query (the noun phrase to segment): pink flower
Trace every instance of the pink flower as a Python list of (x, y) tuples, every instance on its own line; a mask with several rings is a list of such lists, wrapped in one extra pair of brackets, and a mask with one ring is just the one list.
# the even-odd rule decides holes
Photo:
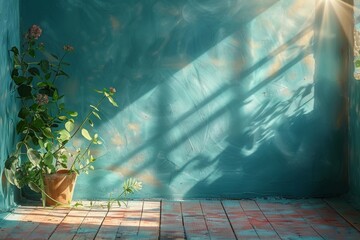
[(63, 49), (68, 52), (70, 52), (74, 51), (74, 47), (70, 45), (64, 45)]
[(36, 25), (32, 25), (31, 29), (30, 27), (29, 29), (25, 36), (28, 39), (38, 39), (41, 35), (42, 33), (42, 29), (38, 26)]
[(48, 96), (45, 94), (37, 94), (36, 96), (36, 100), (35, 100), (37, 104), (42, 105), (44, 105), (48, 103), (49, 101)]
[(116, 93), (116, 89), (114, 87), (110, 87), (109, 89), (110, 93)]

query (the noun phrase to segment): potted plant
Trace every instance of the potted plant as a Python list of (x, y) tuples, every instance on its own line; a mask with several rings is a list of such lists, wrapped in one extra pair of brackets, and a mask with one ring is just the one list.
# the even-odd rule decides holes
[[(20, 136), (15, 150), (5, 162), (5, 174), (9, 182), (19, 188), (29, 186), (31, 190), (41, 193), (43, 205), (70, 204), (77, 174), (86, 173), (94, 169), (93, 164), (96, 159), (91, 152), (91, 148), (102, 143), (97, 133), (93, 134), (88, 129), (94, 126), (93, 117), (100, 119), (100, 108), (105, 99), (115, 107), (118, 107), (112, 96), (116, 93), (115, 87), (96, 91), (100, 96), (98, 102), (90, 106), (87, 114), (81, 121), (77, 120), (78, 112), (70, 111), (66, 108), (64, 99), (57, 86), (57, 82), (62, 78), (69, 78), (64, 69), (70, 64), (64, 61), (66, 55), (75, 50), (70, 44), (63, 47), (64, 52), (61, 57), (47, 52), (44, 44), (37, 42), (42, 33), (42, 29), (34, 24), (25, 35), (25, 39), (22, 48), (22, 53), (16, 46), (11, 49), (13, 56), (13, 68), (11, 72), (11, 77), (16, 86), (16, 90), (20, 101), (19, 120), (16, 126), (16, 132)], [(87, 141), (85, 148), (72, 149), (69, 144), (75, 136), (80, 135)], [(130, 193), (141, 189), (141, 183), (134, 180), (125, 182), (123, 191)]]

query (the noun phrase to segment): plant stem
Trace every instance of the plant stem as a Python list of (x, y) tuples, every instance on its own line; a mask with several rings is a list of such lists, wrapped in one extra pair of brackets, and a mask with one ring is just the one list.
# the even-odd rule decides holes
[(64, 54), (59, 61), (59, 62), (57, 66), (57, 70), (53, 80), (52, 83), (54, 83), (57, 78), (61, 68), (61, 64), (64, 58), (67, 54), (67, 52), (64, 53)]
[(81, 157), (79, 157), (80, 155), (80, 153), (79, 153), (73, 162), (70, 168), (70, 170), (72, 170), (74, 166), (78, 159), (82, 159), (83, 157), (90, 148), (93, 143), (92, 144), (92, 140), (87, 147), (81, 155)]
[[(90, 110), (80, 125), (70, 137), (69, 140), (71, 140), (78, 132), (83, 126), (89, 118), (91, 115), (93, 111), (94, 110)], [(66, 143), (62, 143), (59, 148), (52, 153), (54, 155), (62, 149), (63, 149)], [(103, 96), (96, 105), (96, 107), (99, 107), (102, 102), (105, 98), (107, 96)]]

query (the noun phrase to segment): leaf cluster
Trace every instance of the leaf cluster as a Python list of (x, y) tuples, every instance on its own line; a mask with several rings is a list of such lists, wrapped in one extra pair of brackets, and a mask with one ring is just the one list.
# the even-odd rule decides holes
[[(116, 91), (112, 88), (95, 91), (100, 95), (97, 103), (90, 105), (88, 113), (82, 120), (78, 120), (78, 112), (66, 109), (64, 98), (56, 84), (69, 78), (65, 70), (70, 64), (64, 61), (69, 48), (64, 48), (65, 50), (61, 56), (47, 52), (43, 43), (38, 43), (37, 39), (27, 37), (21, 49), (22, 53), (16, 46), (11, 48), (13, 63), (11, 74), (11, 78), (15, 85), (20, 104), (16, 129), (19, 139), (15, 150), (5, 162), (5, 174), (9, 182), (21, 188), (27, 185), (36, 192), (41, 192), (44, 188), (43, 178), (44, 174), (52, 174), (61, 169), (67, 169), (78, 174), (94, 169), (93, 163), (97, 160), (91, 151), (92, 146), (102, 144), (101, 138), (97, 133), (93, 133), (94, 122), (93, 118), (101, 119), (100, 106), (106, 98), (111, 105), (118, 107), (113, 97)], [(69, 143), (76, 135), (81, 135), (86, 142), (86, 146), (78, 149), (71, 148)]]

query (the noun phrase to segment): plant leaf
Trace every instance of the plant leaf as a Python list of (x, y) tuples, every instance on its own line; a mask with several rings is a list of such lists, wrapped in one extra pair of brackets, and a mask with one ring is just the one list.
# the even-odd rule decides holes
[(71, 119), (65, 123), (65, 127), (68, 132), (69, 132), (73, 131), (74, 127), (74, 121)]
[(31, 92), (32, 88), (33, 87), (26, 85), (23, 84), (19, 86), (17, 90), (19, 94), (20, 97), (30, 97), (32, 96)]
[(96, 107), (92, 105), (90, 105), (90, 107), (97, 111), (98, 111), (100, 110)]
[(61, 143), (62, 142), (69, 140), (71, 136), (69, 132), (67, 130), (63, 129), (59, 131), (58, 132), (59, 135), (58, 139)]
[(46, 129), (41, 129), (43, 134), (44, 134), (45, 137), (50, 138), (54, 138), (54, 137), (52, 133), (50, 128), (44, 128)]
[(68, 112), (69, 115), (73, 117), (77, 117), (78, 115), (78, 113), (76, 112)]
[(94, 111), (92, 111), (92, 114), (98, 118), (100, 121), (101, 119), (98, 113)]
[(53, 165), (53, 159), (54, 157), (52, 153), (51, 152), (47, 152), (45, 155), (44, 160), (45, 165), (49, 166), (49, 167)]
[(39, 64), (41, 69), (44, 73), (48, 72), (49, 68), (49, 61), (45, 60), (41, 60)]
[(94, 124), (91, 119), (88, 119), (88, 121), (91, 127), (95, 126), (94, 125)]
[(10, 184), (11, 183), (13, 185), (15, 185), (15, 178), (14, 174), (12, 170), (8, 169), (5, 168), (4, 171), (6, 178)]
[(107, 97), (109, 101), (113, 106), (118, 107), (117, 103), (115, 102), (113, 98), (109, 95)]
[(28, 71), (31, 75), (35, 76), (39, 76), (40, 74), (39, 68), (38, 70), (36, 67), (31, 67), (33, 68), (28, 69)]
[(14, 55), (18, 55), (19, 53), (19, 51), (17, 47), (13, 46), (10, 51), (14, 53)]
[(27, 115), (28, 117), (29, 111), (26, 107), (22, 107), (18, 114), (18, 117), (24, 119), (26, 118)]
[(18, 162), (18, 157), (14, 156), (10, 156), (5, 162), (5, 168), (10, 170), (15, 163)]
[(28, 187), (29, 185), (29, 188), (35, 192), (39, 193), (41, 191), (33, 182), (29, 182)]
[(39, 152), (31, 148), (29, 148), (27, 152), (27, 155), (29, 159), (33, 164), (33, 165), (38, 166), (41, 160), (41, 156), (40, 156)]
[(85, 138), (90, 141), (92, 140), (92, 138), (87, 130), (83, 128), (81, 131), (82, 134), (84, 138)]

